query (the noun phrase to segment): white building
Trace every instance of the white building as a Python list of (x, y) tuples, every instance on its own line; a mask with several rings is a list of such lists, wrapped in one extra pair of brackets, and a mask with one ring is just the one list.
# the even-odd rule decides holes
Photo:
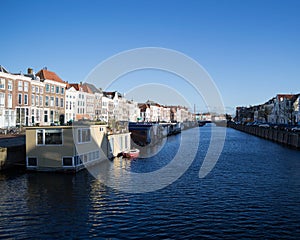
[(293, 118), (292, 116), (293, 112), (293, 100), (296, 96), (292, 94), (277, 94), (277, 95), (274, 100), (274, 106), (271, 113), (268, 118), (268, 119), (270, 123), (279, 124), (292, 124)]
[(293, 104), (293, 115), (294, 123), (300, 125), (300, 95), (299, 93), (296, 97), (296, 98)]

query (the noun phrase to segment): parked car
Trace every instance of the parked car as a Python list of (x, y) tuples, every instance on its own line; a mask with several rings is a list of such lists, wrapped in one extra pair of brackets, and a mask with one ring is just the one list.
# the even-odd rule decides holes
[(297, 127), (294, 127), (290, 130), (293, 132), (300, 132), (300, 126), (295, 126)]
[(265, 123), (257, 125), (260, 127), (269, 128), (271, 126), (269, 124)]

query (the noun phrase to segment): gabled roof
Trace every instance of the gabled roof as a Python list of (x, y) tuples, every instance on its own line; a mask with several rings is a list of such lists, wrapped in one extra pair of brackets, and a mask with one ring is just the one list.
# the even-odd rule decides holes
[(85, 92), (92, 93), (103, 93), (99, 90), (101, 89), (99, 89), (92, 84), (88, 83), (83, 83), (85, 84), (82, 84), (83, 89)]
[(1, 65), (0, 66), (0, 72), (7, 73), (8, 73), (10, 72)]
[(40, 77), (41, 80), (46, 80), (46, 79), (55, 81), (61, 83), (65, 83), (55, 72), (49, 71), (47, 69), (44, 69), (40, 70), (40, 71), (36, 73), (36, 76)]
[(76, 91), (79, 91), (80, 87), (81, 86), (77, 83), (68, 83), (66, 88), (69, 89), (73, 87)]

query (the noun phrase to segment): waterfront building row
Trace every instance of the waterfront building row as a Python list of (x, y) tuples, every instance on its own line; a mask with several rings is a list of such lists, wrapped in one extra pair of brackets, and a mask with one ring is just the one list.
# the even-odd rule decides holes
[(253, 122), (255, 121), (264, 123), (265, 122), (276, 124), (300, 125), (300, 94), (278, 94), (268, 101), (263, 104), (247, 107), (237, 107), (236, 112), (235, 121), (243, 123), (248, 122)]
[(17, 74), (11, 73), (0, 65), (0, 128), (8, 128), (18, 126), (34, 126), (61, 125), (80, 120), (96, 120), (108, 123), (110, 121), (126, 121), (135, 122), (139, 121), (152, 122), (175, 122), (191, 121), (195, 118), (186, 107), (178, 106), (163, 106), (157, 103), (150, 101), (144, 104), (140, 104), (132, 100), (127, 100), (123, 95), (116, 91), (112, 92), (106, 92), (90, 83), (70, 83), (61, 79), (55, 72), (50, 71), (46, 68), (34, 73), (33, 69), (29, 68), (26, 74), (19, 73)]

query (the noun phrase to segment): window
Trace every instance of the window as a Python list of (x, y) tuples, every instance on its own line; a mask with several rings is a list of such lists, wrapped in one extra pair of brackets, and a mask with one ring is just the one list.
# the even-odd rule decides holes
[(30, 167), (36, 167), (37, 165), (37, 158), (35, 157), (28, 157), (27, 160), (27, 166)]
[(5, 94), (4, 93), (0, 93), (0, 106), (4, 106), (5, 104)]
[(64, 107), (64, 99), (62, 97), (60, 100), (60, 107)]
[(37, 107), (39, 104), (39, 96), (35, 96), (35, 101)]
[(36, 109), (36, 121), (38, 121), (39, 123), (40, 119), (40, 113), (39, 109)]
[(50, 106), (53, 107), (54, 105), (54, 97), (50, 97)]
[(32, 93), (36, 92), (35, 91), (35, 86), (32, 86)]
[(81, 156), (75, 156), (74, 159), (75, 166), (82, 165), (82, 163)]
[(52, 109), (50, 112), (50, 122), (53, 123), (54, 121), (54, 112)]
[(23, 91), (23, 83), (20, 79), (18, 82), (18, 91)]
[(62, 86), (61, 90), (61, 94), (64, 94), (64, 88)]
[(28, 82), (24, 82), (24, 91), (27, 92), (28, 92)]
[(36, 130), (37, 141), (37, 145), (61, 145), (62, 143), (62, 129), (39, 129), (41, 130)]
[(22, 104), (22, 94), (18, 94), (18, 104)]
[(40, 87), (40, 93), (43, 94), (43, 87)]
[(28, 105), (28, 94), (24, 94), (24, 104), (27, 105)]
[(38, 92), (39, 94), (39, 87), (37, 85), (35, 89), (37, 94)]
[(0, 89), (5, 89), (5, 79), (4, 78), (0, 78)]
[(43, 97), (41, 95), (39, 98), (40, 100), (39, 105), (42, 106), (43, 106)]
[(59, 92), (59, 86), (56, 86), (56, 94), (59, 94), (60, 90)]
[(13, 85), (11, 80), (9, 80), (8, 83), (8, 90), (11, 91), (13, 90)]
[(68, 166), (66, 167), (70, 166), (73, 166), (73, 158), (71, 157), (63, 157), (62, 162), (63, 166)]
[(45, 96), (45, 106), (49, 106), (49, 96)]
[(59, 104), (59, 100), (57, 96), (55, 99), (55, 106), (57, 106), (58, 108)]
[(35, 98), (34, 94), (32, 94), (31, 99), (31, 105), (34, 106), (35, 104)]
[(54, 93), (54, 85), (51, 85), (51, 93)]
[(84, 128), (86, 129), (78, 129), (78, 143), (83, 143), (90, 142), (91, 140), (91, 138), (90, 129)]
[(47, 123), (48, 121), (48, 111), (46, 111), (48, 110), (44, 111), (44, 122)]
[(50, 90), (50, 85), (48, 84), (45, 85), (46, 91), (47, 92), (51, 91)]
[(7, 105), (8, 108), (12, 108), (12, 94), (8, 94), (8, 98)]
[(66, 108), (68, 111), (68, 103), (70, 102), (66, 101)]

